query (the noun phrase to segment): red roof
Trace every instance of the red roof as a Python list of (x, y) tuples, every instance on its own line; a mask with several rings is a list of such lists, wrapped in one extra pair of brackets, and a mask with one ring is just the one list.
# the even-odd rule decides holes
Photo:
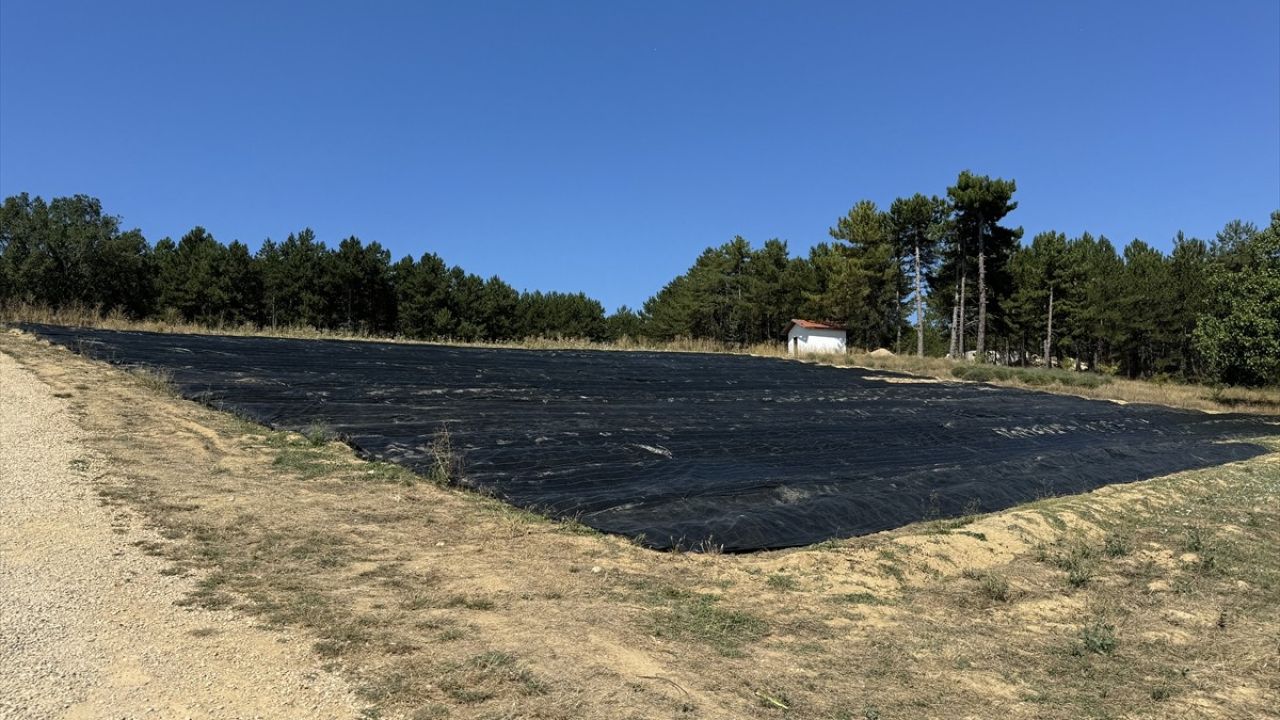
[(803, 329), (816, 330), (846, 330), (846, 326), (828, 322), (822, 322), (799, 319), (792, 319), (785, 328), (783, 332), (789, 332), (793, 326), (798, 326)]

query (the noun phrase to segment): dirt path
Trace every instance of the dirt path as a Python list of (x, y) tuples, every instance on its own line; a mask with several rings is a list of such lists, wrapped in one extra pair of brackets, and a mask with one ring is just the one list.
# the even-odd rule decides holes
[(232, 614), (176, 606), (195, 581), (162, 574), (168, 564), (139, 550), (138, 542), (158, 539), (117, 511), (101, 505), (90, 486), (96, 465), (66, 404), (6, 354), (0, 353), (0, 718), (355, 718), (357, 704), (339, 679), (320, 670), (306, 642), (288, 634), (260, 629)]

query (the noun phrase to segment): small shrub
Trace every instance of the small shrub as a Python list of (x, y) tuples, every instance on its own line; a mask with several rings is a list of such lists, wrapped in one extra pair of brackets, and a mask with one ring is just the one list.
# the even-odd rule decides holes
[(462, 473), (461, 458), (452, 445), (451, 435), (446, 424), (442, 425), (433, 438), (428, 448), (432, 461), (428, 471), (428, 478), (433, 482), (439, 484), (446, 484), (461, 479)]
[(169, 370), (140, 366), (130, 368), (130, 372), (140, 385), (154, 392), (164, 395), (174, 397), (178, 396), (178, 389)]
[(1112, 557), (1119, 557), (1127, 555), (1131, 552), (1131, 546), (1130, 541), (1125, 537), (1114, 533), (1107, 536), (1104, 545), (1104, 551), (1107, 556)]
[(1048, 562), (1051, 558), (1047, 545), (1042, 542), (1038, 542), (1032, 547), (1033, 558), (1035, 562), (1043, 563)]
[(313, 447), (320, 447), (331, 441), (335, 436), (328, 426), (323, 423), (316, 422), (309, 425), (302, 433), (309, 445)]
[(1105, 655), (1111, 655), (1115, 650), (1118, 644), (1114, 625), (1099, 620), (1083, 628), (1081, 632), (1081, 638), (1083, 649), (1088, 652)]
[(1008, 580), (1000, 575), (992, 573), (988, 573), (980, 580), (980, 590), (983, 595), (992, 601), (1003, 602), (1007, 601), (1010, 596), (1010, 586)]
[(1074, 588), (1084, 587), (1095, 575), (1093, 564), (1094, 550), (1084, 542), (1075, 542), (1070, 545), (1065, 553), (1059, 553), (1053, 557), (1054, 565), (1067, 572), (1067, 583)]
[(1094, 572), (1091, 566), (1084, 564), (1068, 570), (1067, 580), (1069, 585), (1074, 588), (1080, 588), (1086, 585), (1094, 577)]

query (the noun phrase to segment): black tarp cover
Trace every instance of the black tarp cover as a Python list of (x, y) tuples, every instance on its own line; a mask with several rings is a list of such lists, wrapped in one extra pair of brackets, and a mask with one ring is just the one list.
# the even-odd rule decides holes
[(109, 362), (165, 368), (185, 396), (283, 430), (327, 426), (365, 455), (423, 471), (433, 462), (429, 447), (440, 427), (447, 427), (463, 468), (463, 483), (486, 490), (516, 505), (631, 537), (657, 548), (719, 546), (730, 552), (786, 547), (898, 527), (934, 513), (949, 517), (969, 510), (994, 511), (1050, 494), (1066, 494), (1249, 458), (1266, 449), (1237, 439), (1276, 433), (1275, 419), (1176, 410), (958, 382), (919, 382), (891, 373), (726, 354), (495, 349), (433, 345), (168, 334), (25, 326), (48, 340)]

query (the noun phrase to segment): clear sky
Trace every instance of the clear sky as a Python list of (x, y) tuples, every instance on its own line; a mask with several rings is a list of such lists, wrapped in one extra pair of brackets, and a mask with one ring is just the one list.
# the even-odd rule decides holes
[(397, 257), (431, 251), (480, 275), (498, 274), (520, 289), (585, 290), (608, 306), (638, 305), (709, 246), (741, 234), (756, 244), (777, 236), (804, 252), (859, 198), (886, 203), (917, 191), (941, 194), (962, 168), (1018, 180), (1020, 208), (1009, 219), (1028, 231), (1101, 232), (1121, 244), (1137, 236), (1166, 250), (1176, 230), (1207, 238), (1233, 217), (1262, 224), (1280, 204), (1280, 4), (1273, 0), (1210, 2), (702, 2), (683, 0), (376, 2), (82, 2), (0, 0), (0, 194), (93, 195), (153, 241), (203, 224), (221, 240), (257, 244), (309, 225), (330, 245), (351, 234), (385, 244)]

